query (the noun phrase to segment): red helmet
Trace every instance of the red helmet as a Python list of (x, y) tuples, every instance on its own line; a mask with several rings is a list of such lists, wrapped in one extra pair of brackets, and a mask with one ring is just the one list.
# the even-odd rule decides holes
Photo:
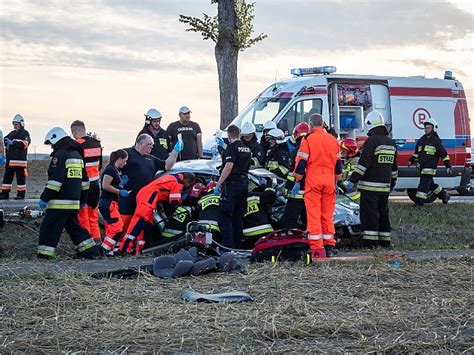
[(352, 138), (346, 138), (341, 141), (340, 145), (342, 152), (345, 152), (348, 157), (352, 157), (356, 155), (358, 152), (358, 146), (356, 140)]
[(189, 197), (199, 198), (204, 192), (206, 188), (206, 187), (204, 184), (200, 183), (195, 183), (189, 193)]
[(217, 184), (217, 181), (213, 180), (211, 180), (206, 187), (206, 191), (212, 191)]
[(295, 140), (301, 137), (305, 136), (311, 132), (311, 129), (309, 124), (305, 122), (301, 122), (295, 126), (292, 136)]

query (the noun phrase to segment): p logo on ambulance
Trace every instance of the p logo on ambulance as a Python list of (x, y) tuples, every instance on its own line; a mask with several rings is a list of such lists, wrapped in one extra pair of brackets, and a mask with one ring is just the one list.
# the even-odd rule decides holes
[(416, 127), (421, 130), (424, 129), (424, 125), (423, 124), (426, 118), (431, 118), (431, 113), (430, 115), (429, 111), (424, 108), (418, 108), (414, 111), (413, 116), (413, 122)]

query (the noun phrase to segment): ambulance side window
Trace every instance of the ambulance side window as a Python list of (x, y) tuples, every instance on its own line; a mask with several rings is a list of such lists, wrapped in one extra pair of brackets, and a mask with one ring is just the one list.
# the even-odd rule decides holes
[(282, 129), (287, 135), (292, 134), (294, 128), (298, 123), (303, 122), (307, 122), (312, 114), (317, 113), (322, 114), (322, 99), (309, 99), (307, 100), (303, 100), (296, 102), (286, 114), (281, 119), (278, 124), (278, 128)]

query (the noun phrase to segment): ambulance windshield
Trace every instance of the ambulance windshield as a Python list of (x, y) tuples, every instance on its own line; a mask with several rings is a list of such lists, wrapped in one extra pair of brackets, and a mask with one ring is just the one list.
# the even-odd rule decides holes
[(264, 98), (260, 97), (251, 102), (231, 123), (240, 127), (246, 122), (251, 122), (255, 125), (257, 132), (261, 132), (263, 129), (263, 125), (266, 121), (273, 120), (277, 115), (287, 104), (290, 100), (290, 98)]

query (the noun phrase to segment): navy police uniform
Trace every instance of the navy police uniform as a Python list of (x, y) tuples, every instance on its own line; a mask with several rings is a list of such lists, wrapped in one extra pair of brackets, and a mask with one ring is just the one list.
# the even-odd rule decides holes
[(242, 243), (243, 235), (243, 220), (247, 209), (248, 181), (247, 175), (251, 164), (251, 153), (250, 148), (246, 146), (239, 140), (237, 140), (227, 146), (224, 156), (223, 167), (229, 162), (233, 163), (232, 171), (224, 183), (220, 201), (220, 206), (219, 227), (221, 231), (222, 241), (224, 246), (230, 248), (240, 248)]

